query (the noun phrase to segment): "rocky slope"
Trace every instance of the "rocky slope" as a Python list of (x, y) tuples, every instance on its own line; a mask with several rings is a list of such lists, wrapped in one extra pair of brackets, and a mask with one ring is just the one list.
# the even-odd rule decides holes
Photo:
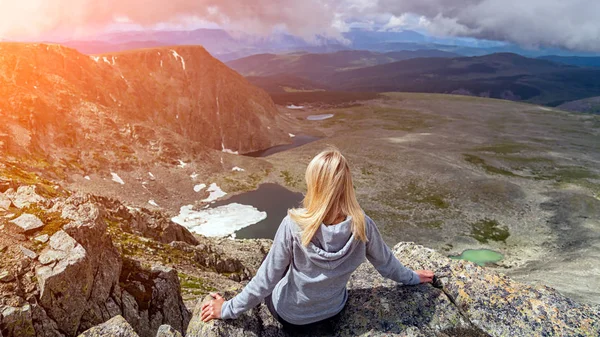
[[(116, 200), (71, 192), (40, 178), (36, 185), (12, 179), (0, 178), (0, 333), (1, 337), (26, 336), (172, 336), (286, 336), (262, 304), (234, 321), (219, 321), (208, 324), (200, 322), (198, 313), (202, 298), (211, 291), (224, 291), (229, 298), (239, 291), (255, 272), (270, 247), (267, 240), (218, 240), (192, 235), (159, 212), (127, 207)], [(531, 286), (516, 282), (505, 276), (469, 262), (451, 260), (429, 249), (410, 243), (399, 243), (393, 251), (403, 263), (415, 269), (433, 269), (443, 278), (443, 290), (427, 285), (403, 287), (383, 279), (368, 265), (361, 266), (353, 275), (349, 284), (350, 296), (346, 309), (334, 327), (320, 327), (316, 334), (335, 336), (371, 335), (430, 336), (497, 336), (564, 335), (597, 336), (600, 331), (600, 307), (578, 303), (545, 286)], [(195, 303), (194, 314), (189, 310)]]
[(89, 195), (75, 194), (40, 178), (38, 183), (29, 185), (17, 180), (8, 180), (0, 176), (0, 322), (0, 336), (75, 336), (118, 315), (123, 316), (139, 336), (155, 336), (160, 325), (167, 324), (177, 331), (185, 331), (190, 318), (190, 312), (185, 303), (214, 289), (217, 284), (225, 285), (248, 279), (255, 271), (265, 250), (259, 241), (247, 247), (259, 252), (258, 262), (223, 252), (231, 245), (192, 236), (186, 229), (172, 222), (163, 213), (123, 206), (119, 201)]
[[(321, 326), (313, 334), (324, 336), (597, 336), (600, 332), (600, 308), (576, 303), (549, 287), (524, 285), (496, 272), (478, 266), (470, 262), (451, 260), (431, 250), (413, 243), (400, 243), (394, 247), (394, 254), (406, 265), (416, 269), (429, 268), (442, 277), (443, 289), (438, 289), (428, 284), (403, 287), (381, 277), (370, 265), (364, 264), (352, 275), (349, 285), (349, 300), (341, 316), (334, 326)], [(264, 304), (244, 314), (235, 321), (216, 321), (206, 324), (199, 320), (199, 302), (187, 331), (187, 337), (214, 336), (287, 336), (279, 323), (272, 318)]]
[(251, 85), (241, 76), (214, 58), (200, 46), (147, 49), (107, 55), (89, 56), (59, 45), (0, 43), (0, 96), (7, 98), (0, 102), (0, 151), (8, 155), (22, 158), (32, 166), (50, 168), (59, 173), (69, 169), (80, 172), (132, 167), (155, 162), (177, 163), (177, 158), (193, 157), (200, 159), (208, 149), (244, 153), (262, 149), (289, 141), (288, 134), (278, 127), (279, 115), (270, 97), (263, 91)]

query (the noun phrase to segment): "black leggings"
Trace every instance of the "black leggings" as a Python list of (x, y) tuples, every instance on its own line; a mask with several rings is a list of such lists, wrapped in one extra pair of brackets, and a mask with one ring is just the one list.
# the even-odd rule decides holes
[(333, 332), (333, 329), (340, 317), (343, 310), (339, 313), (329, 318), (316, 322), (308, 324), (302, 325), (298, 325), (290, 323), (286, 321), (278, 315), (275, 309), (273, 304), (272, 295), (268, 295), (265, 299), (265, 303), (271, 314), (275, 318), (282, 324), (283, 328), (286, 332), (291, 332), (300, 333), (304, 334), (312, 332), (320, 331), (324, 333), (327, 332)]

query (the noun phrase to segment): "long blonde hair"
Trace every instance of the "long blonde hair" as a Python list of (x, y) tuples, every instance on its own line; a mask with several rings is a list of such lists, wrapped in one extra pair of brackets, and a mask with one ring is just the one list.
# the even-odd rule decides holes
[(364, 213), (356, 198), (349, 166), (347, 161), (340, 151), (334, 148), (330, 148), (320, 153), (312, 159), (307, 168), (305, 177), (307, 186), (307, 192), (303, 200), (304, 209), (289, 209), (289, 215), (302, 229), (301, 239), (303, 245), (307, 247), (322, 223), (331, 223), (340, 215), (350, 215), (352, 219), (352, 230), (355, 237), (363, 242), (367, 241), (365, 225), (365, 218)]

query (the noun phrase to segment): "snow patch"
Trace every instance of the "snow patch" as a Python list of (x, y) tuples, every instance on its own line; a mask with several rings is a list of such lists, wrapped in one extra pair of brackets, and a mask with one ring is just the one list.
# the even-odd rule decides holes
[[(103, 61), (108, 64), (111, 65), (111, 63), (108, 59), (108, 58), (104, 56), (103, 58), (102, 56)], [(113, 58), (113, 64), (114, 62), (114, 56)]]
[(238, 155), (239, 153), (238, 151), (234, 151), (230, 149), (226, 149), (223, 142), (222, 143), (222, 152), (232, 154)]
[(314, 121), (316, 121), (328, 119), (334, 117), (334, 114), (322, 114), (320, 115), (311, 115), (307, 117), (307, 120)]
[(206, 184), (198, 184), (193, 187), (195, 188), (193, 188), (195, 192), (199, 192), (205, 188), (206, 188)]
[(158, 207), (160, 206), (153, 200), (149, 200), (148, 203), (153, 206)]
[(150, 172), (148, 172), (149, 177), (150, 175), (151, 180), (154, 180), (155, 178), (155, 176)]
[(122, 185), (126, 184), (125, 183), (116, 173), (111, 172), (112, 177), (112, 181), (113, 181)]
[(96, 62), (97, 62), (101, 59), (100, 58), (99, 56), (89, 56)]
[(289, 137), (293, 138), (294, 136), (295, 138), (295, 135), (291, 133), (289, 133)]
[(241, 172), (245, 171), (244, 169), (236, 166), (237, 167), (233, 167), (232, 170), (233, 171)]
[(216, 183), (212, 183), (207, 190), (210, 194), (208, 198), (207, 198), (201, 201), (206, 202), (211, 202), (216, 200), (226, 195), (227, 193), (222, 190)]
[(175, 50), (171, 50), (172, 53), (176, 60), (180, 59), (182, 64), (182, 68), (185, 70), (186, 68), (185, 61), (183, 57), (178, 54)]
[(267, 218), (267, 213), (259, 210), (252, 206), (235, 203), (222, 206), (198, 211), (193, 210), (193, 205), (181, 206), (179, 215), (170, 220), (187, 228), (191, 231), (205, 236), (216, 237), (225, 237), (230, 235), (241, 229), (257, 223)]
[(288, 109), (297, 110), (303, 109), (306, 107), (302, 106), (297, 106), (293, 104), (287, 106)]
[(541, 110), (548, 111), (553, 111), (553, 109), (541, 106), (539, 106), (537, 107)]
[(179, 163), (178, 167), (183, 168), (185, 168), (187, 165), (188, 164), (182, 161), (183, 160), (179, 160), (178, 159)]
[(85, 176), (84, 179), (88, 180), (88, 181), (92, 179), (88, 176)]
[(198, 176), (199, 175), (195, 172), (191, 174), (190, 177), (192, 179), (196, 179)]

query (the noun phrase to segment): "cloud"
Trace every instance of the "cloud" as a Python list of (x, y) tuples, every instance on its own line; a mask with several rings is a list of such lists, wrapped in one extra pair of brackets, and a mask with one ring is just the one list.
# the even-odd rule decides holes
[(133, 24), (145, 27), (155, 27), (169, 25), (180, 26), (190, 22), (211, 22), (230, 30), (240, 30), (247, 33), (263, 35), (282, 29), (309, 40), (316, 35), (340, 37), (340, 33), (357, 26), (374, 23), (387, 29), (413, 28), (416, 20), (420, 28), (436, 35), (470, 37), (513, 42), (526, 46), (553, 46), (579, 50), (600, 51), (600, 1), (596, 0), (301, 0), (101, 0), (0, 0), (0, 38), (17, 38), (46, 36), (50, 34), (83, 36), (96, 33), (113, 24)]
[(387, 11), (395, 15), (410, 13), (421, 16), (421, 25), (431, 33), (438, 35), (471, 37), (512, 42), (531, 47), (544, 46), (552, 46), (578, 50), (600, 51), (600, 1), (596, 0), (436, 0), (411, 1), (379, 0), (378, 11)]

